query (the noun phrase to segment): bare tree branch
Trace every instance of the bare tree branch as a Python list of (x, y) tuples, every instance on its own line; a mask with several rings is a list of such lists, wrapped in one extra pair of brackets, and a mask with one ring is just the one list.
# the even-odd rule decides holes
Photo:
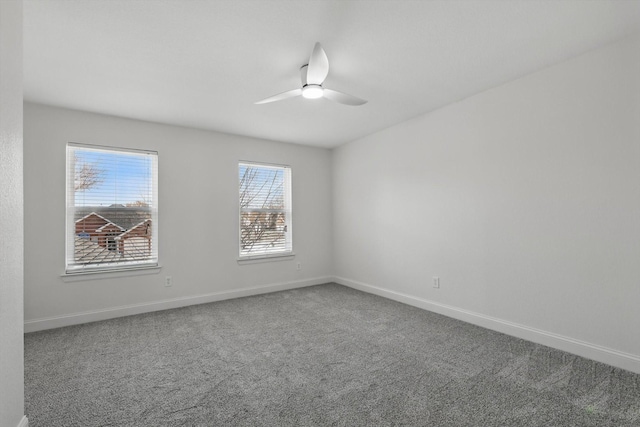
[(134, 202), (130, 202), (125, 204), (126, 207), (148, 207), (150, 206), (149, 203), (143, 200), (137, 200)]
[(99, 167), (97, 163), (91, 163), (84, 161), (80, 161), (76, 155), (74, 158), (75, 167), (74, 182), (74, 190), (77, 191), (87, 190), (103, 182), (104, 170)]
[[(278, 245), (284, 240), (284, 228), (278, 231), (278, 224), (284, 225), (285, 221), (283, 193), (283, 180), (276, 170), (269, 173), (260, 175), (258, 168), (246, 167), (240, 180), (240, 206), (242, 210), (241, 223), (241, 246), (243, 250), (249, 252), (256, 247), (266, 247)], [(275, 211), (265, 212), (266, 209)]]

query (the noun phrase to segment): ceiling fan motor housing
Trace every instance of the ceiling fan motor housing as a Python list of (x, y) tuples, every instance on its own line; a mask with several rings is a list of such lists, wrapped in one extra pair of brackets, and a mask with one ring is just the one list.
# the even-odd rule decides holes
[(307, 84), (307, 78), (308, 64), (306, 64), (301, 67), (302, 96), (307, 99), (315, 99), (323, 97), (323, 89), (321, 85), (317, 84)]
[(302, 84), (303, 87), (307, 85), (307, 76), (308, 64), (304, 64), (300, 69), (301, 78)]

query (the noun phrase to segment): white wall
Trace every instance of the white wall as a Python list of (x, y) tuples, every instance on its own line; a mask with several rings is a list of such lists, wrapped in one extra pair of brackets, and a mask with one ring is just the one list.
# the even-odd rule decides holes
[[(330, 281), (332, 267), (331, 246), (331, 153), (327, 150), (113, 117), (25, 103), (24, 132), (25, 184), (25, 314), (27, 331), (134, 313)], [(69, 281), (61, 276), (64, 270), (65, 178), (66, 142), (84, 143), (155, 150), (159, 151), (159, 253), (162, 270), (156, 274)], [(292, 166), (294, 260), (238, 265), (238, 160), (286, 164)], [(173, 276), (173, 287), (164, 287), (164, 276)], [(303, 265), (300, 271), (295, 268), (298, 261)]]
[[(640, 40), (636, 37), (586, 54), (343, 146), (334, 152), (334, 223), (335, 271), (341, 283), (360, 288), (640, 372), (640, 136)], [(441, 289), (432, 288), (432, 276), (440, 276)]]
[(24, 411), (23, 348), (23, 183), (22, 96), (22, 1), (0, 1), (0, 427), (26, 426), (26, 418), (23, 418)]

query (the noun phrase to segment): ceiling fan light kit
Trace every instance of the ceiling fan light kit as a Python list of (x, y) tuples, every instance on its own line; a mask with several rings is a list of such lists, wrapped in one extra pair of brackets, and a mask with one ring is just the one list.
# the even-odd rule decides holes
[(257, 102), (254, 104), (263, 104), (282, 100), (302, 95), (306, 99), (313, 99), (326, 98), (345, 105), (357, 106), (365, 103), (368, 101), (344, 93), (324, 88), (322, 85), (328, 74), (329, 68), (328, 59), (324, 50), (318, 41), (315, 45), (308, 63), (304, 65), (300, 68), (301, 73), (302, 87), (275, 95)]
[(323, 97), (323, 93), (324, 91), (321, 85), (305, 85), (302, 89), (302, 96), (307, 99), (317, 99)]

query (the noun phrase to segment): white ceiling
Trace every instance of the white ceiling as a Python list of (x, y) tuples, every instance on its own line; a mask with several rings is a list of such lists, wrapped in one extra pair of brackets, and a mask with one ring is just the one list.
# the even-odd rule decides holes
[[(323, 147), (334, 147), (435, 109), (633, 33), (640, 32), (640, 0), (472, 1), (328, 1), (64, 0), (24, 0), (24, 91), (26, 100), (101, 113)], [(325, 86), (369, 100), (363, 107), (344, 106), (325, 99), (307, 100), (300, 97), (272, 104), (254, 105), (255, 101), (300, 86), (299, 67), (306, 63), (316, 41), (321, 42), (328, 55), (331, 68)]]

